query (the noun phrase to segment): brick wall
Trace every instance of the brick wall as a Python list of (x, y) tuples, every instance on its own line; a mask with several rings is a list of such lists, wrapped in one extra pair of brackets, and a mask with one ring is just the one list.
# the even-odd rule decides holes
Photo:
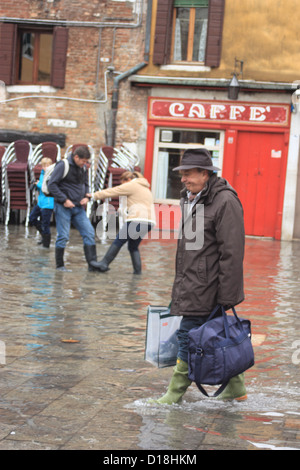
[[(114, 73), (107, 74), (107, 101), (102, 103), (75, 101), (79, 99), (105, 101), (105, 72), (108, 66), (113, 67), (115, 72), (123, 73), (143, 60), (145, 33), (144, 24), (146, 19), (144, 14), (143, 26), (135, 28), (117, 27), (104, 27), (68, 26), (69, 32), (65, 85), (64, 89), (51, 89), (29, 92), (23, 87), (16, 92), (16, 88), (6, 87), (6, 98), (11, 99), (34, 95), (39, 97), (11, 101), (0, 105), (0, 128), (45, 133), (66, 133), (66, 146), (79, 142), (86, 142), (93, 146), (97, 153), (101, 146), (106, 144), (106, 137), (111, 119), (111, 99)], [(0, 6), (0, 16), (7, 17), (33, 19), (63, 20), (84, 22), (88, 21), (118, 23), (122, 22), (133, 25), (137, 20), (133, 10), (134, 3), (120, 1), (92, 0), (87, 1), (61, 0), (46, 1), (42, 0), (20, 2), (17, 13), (12, 1), (3, 0)], [(146, 92), (131, 87), (126, 79), (120, 83), (119, 107), (117, 115), (117, 123), (116, 146), (125, 142), (143, 142), (145, 137), (142, 123), (145, 116)], [(60, 128), (52, 125), (58, 122), (52, 120), (62, 120)], [(41, 98), (46, 95), (56, 98)]]

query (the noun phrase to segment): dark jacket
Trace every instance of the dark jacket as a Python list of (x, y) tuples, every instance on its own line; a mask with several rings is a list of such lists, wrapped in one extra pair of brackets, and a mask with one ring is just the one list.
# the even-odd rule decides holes
[(60, 161), (57, 163), (48, 183), (48, 187), (51, 194), (54, 198), (55, 202), (62, 204), (68, 199), (72, 201), (75, 206), (80, 206), (80, 202), (89, 191), (88, 180), (88, 173), (86, 167), (81, 168), (77, 166), (73, 160), (72, 156), (68, 156), (69, 165), (69, 170), (65, 178), (63, 178), (64, 166), (64, 162)]
[[(244, 232), (243, 209), (235, 191), (225, 179), (217, 177), (214, 173), (210, 178), (199, 199), (187, 217), (182, 216), (182, 232), (179, 236), (176, 258), (176, 273), (173, 287), (171, 313), (177, 315), (205, 316), (211, 312), (217, 303), (227, 306), (234, 306), (244, 300), (243, 283), (243, 264), (245, 236)], [(198, 240), (196, 249), (189, 249), (194, 247), (191, 243), (191, 233), (196, 233)], [(185, 190), (181, 201), (181, 205), (183, 213), (188, 202)], [(192, 227), (192, 232), (187, 235), (187, 227)], [(200, 226), (204, 224), (204, 233)], [(203, 240), (200, 235), (204, 235)]]

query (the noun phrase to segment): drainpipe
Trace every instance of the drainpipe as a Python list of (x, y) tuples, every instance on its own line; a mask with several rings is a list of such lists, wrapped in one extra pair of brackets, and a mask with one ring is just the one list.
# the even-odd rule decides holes
[(115, 146), (116, 124), (116, 117), (118, 109), (119, 89), (119, 85), (121, 81), (130, 76), (134, 74), (147, 65), (147, 62), (143, 62), (139, 64), (120, 74), (114, 79), (112, 97), (112, 112), (111, 131), (107, 137), (108, 141), (107, 144), (113, 147)]
[(118, 108), (119, 90), (119, 85), (121, 81), (136, 73), (148, 64), (149, 57), (150, 43), (151, 26), (152, 10), (152, 0), (149, 0), (147, 6), (146, 26), (145, 39), (144, 62), (138, 64), (127, 71), (120, 74), (114, 79), (112, 97), (112, 111), (110, 131), (107, 136), (107, 145), (114, 147), (115, 146), (116, 126), (116, 117)]

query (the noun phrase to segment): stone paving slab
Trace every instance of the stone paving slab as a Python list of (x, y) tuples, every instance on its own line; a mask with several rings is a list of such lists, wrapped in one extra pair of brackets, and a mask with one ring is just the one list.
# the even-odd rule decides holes
[[(238, 314), (251, 320), (256, 363), (246, 374), (248, 401), (241, 403), (226, 403), (202, 396), (194, 384), (189, 388), (181, 405), (167, 406), (148, 405), (147, 398), (160, 396), (166, 388), (172, 372), (171, 368), (158, 369), (144, 361), (144, 353), (147, 305), (168, 305), (173, 280), (176, 245), (174, 241), (152, 240), (142, 243), (143, 275), (133, 276), (127, 249), (122, 250), (107, 274), (87, 273), (79, 235), (72, 232), (67, 258), (71, 273), (57, 273), (54, 268), (54, 247), (45, 250), (36, 245), (35, 232), (22, 226), (1, 226), (0, 259), (2, 268), (0, 282), (1, 315), (0, 344), (5, 344), (5, 363), (0, 365), (0, 450), (66, 450), (192, 452), (204, 450), (257, 450), (300, 449), (299, 410), (299, 313), (300, 243), (247, 238), (245, 272), (246, 301), (238, 307)], [(107, 245), (97, 242), (98, 258), (106, 251)], [(61, 342), (71, 338), (79, 341), (75, 343)]]

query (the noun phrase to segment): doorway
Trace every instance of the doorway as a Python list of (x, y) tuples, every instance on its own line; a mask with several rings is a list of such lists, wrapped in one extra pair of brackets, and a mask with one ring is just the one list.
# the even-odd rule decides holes
[(286, 170), (287, 150), (285, 135), (284, 133), (246, 132), (242, 131), (238, 133), (235, 163), (234, 177), (232, 183), (243, 205), (245, 221), (245, 230), (247, 235), (270, 237), (280, 239), (281, 231), (282, 212)]

